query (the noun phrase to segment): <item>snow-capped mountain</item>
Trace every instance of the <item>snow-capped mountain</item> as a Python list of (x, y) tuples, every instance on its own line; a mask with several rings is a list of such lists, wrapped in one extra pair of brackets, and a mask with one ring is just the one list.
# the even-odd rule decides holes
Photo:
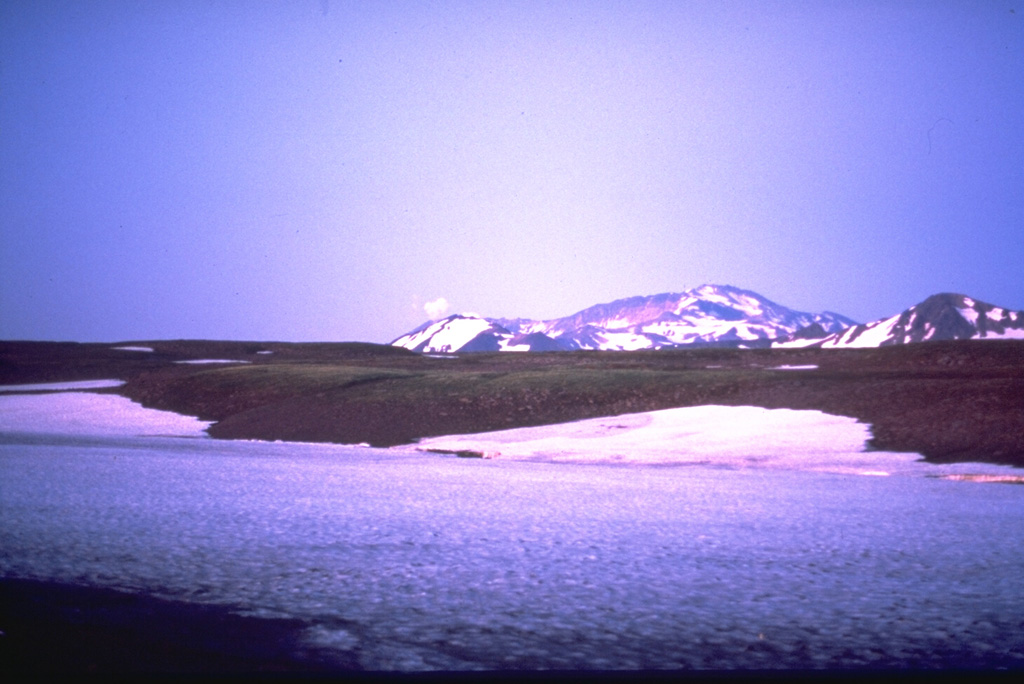
[(480, 352), (489, 351), (559, 351), (570, 349), (540, 333), (514, 333), (492, 321), (473, 314), (456, 314), (435, 322), (429, 322), (392, 342), (393, 345), (424, 353)]
[(590, 307), (568, 317), (546, 321), (531, 321), (496, 319), (499, 324), (514, 332), (539, 332), (578, 349), (638, 349), (691, 345), (728, 343), (738, 346), (761, 346), (814, 324), (820, 325), (828, 335), (855, 324), (852, 320), (831, 312), (813, 314), (791, 310), (751, 291), (720, 285), (704, 285), (687, 291), (629, 298)]
[(802, 339), (795, 335), (790, 339), (776, 343), (774, 347), (804, 347), (841, 348), (874, 347), (929, 341), (969, 339), (1024, 339), (1024, 312), (1008, 310), (958, 294), (944, 293), (935, 295), (895, 316), (869, 323), (855, 326), (820, 339)]
[(473, 315), (456, 315), (424, 326), (395, 340), (392, 344), (421, 352), (574, 350), (632, 350), (694, 345), (767, 346), (773, 341), (809, 328), (824, 336), (856, 324), (852, 320), (831, 312), (816, 314), (795, 311), (771, 301), (753, 292), (729, 286), (705, 285), (687, 291), (629, 298), (590, 307), (567, 317), (543, 321), (524, 319), (488, 319)]

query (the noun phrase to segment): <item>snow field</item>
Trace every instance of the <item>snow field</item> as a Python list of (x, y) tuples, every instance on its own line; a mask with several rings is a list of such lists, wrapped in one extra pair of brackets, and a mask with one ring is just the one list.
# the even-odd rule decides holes
[(420, 439), (416, 446), (419, 450), (476, 452), (488, 458), (563, 462), (665, 465), (707, 465), (734, 468), (771, 468), (877, 476), (908, 474), (936, 476), (986, 473), (1012, 475), (1021, 471), (1008, 467), (977, 463), (940, 465), (924, 463), (920, 454), (866, 451), (866, 443), (871, 437), (871, 427), (852, 418), (830, 415), (819, 411), (709, 405), (623, 415), (556, 425)]
[(18, 393), (34, 391), (61, 391), (95, 389), (118, 387), (125, 384), (124, 381), (116, 380), (96, 380), (94, 381), (85, 381), (54, 383), (25, 384), (15, 385), (0, 385), (0, 393)]
[[(68, 391), (45, 394), (9, 394), (0, 397), (0, 432), (11, 432), (101, 436), (189, 436), (204, 437), (211, 422), (171, 412), (149, 409), (118, 395)], [(84, 389), (81, 383), (55, 383), (46, 385), (19, 386), (25, 388), (58, 390), (63, 389)], [(123, 384), (119, 381), (96, 381), (114, 384), (93, 384), (93, 387), (108, 387)], [(11, 391), (12, 386), (0, 387), (0, 391)]]

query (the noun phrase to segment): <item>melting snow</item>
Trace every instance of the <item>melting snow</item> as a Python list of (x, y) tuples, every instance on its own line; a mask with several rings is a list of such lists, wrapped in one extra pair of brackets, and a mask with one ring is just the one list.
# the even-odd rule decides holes
[[(544, 461), (670, 465), (690, 464), (734, 468), (775, 468), (868, 475), (913, 474), (979, 482), (1024, 482), (1022, 471), (1011, 467), (976, 463), (934, 465), (923, 462), (918, 454), (865, 451), (865, 443), (870, 437), (870, 427), (851, 418), (810, 411), (752, 407), (700, 406), (593, 419), (564, 424), (467, 435), (426, 438), (413, 447), (394, 447), (399, 450), (474, 451), (493, 458)], [(147, 409), (119, 395), (68, 391), (45, 394), (0, 395), (0, 432), (17, 432), (99, 436), (184, 436), (203, 437), (211, 422), (166, 411)], [(64, 389), (84, 383), (56, 383), (44, 385), (5, 386), (3, 390)], [(120, 381), (89, 381), (93, 387), (112, 386)]]
[(128, 436), (151, 435), (178, 436), (206, 436), (204, 431), (211, 423), (171, 412), (149, 409), (118, 395), (77, 392), (37, 395), (10, 395), (0, 397), (0, 432), (20, 432), (74, 435), (113, 435)]
[(990, 482), (1016, 484), (1024, 484), (1024, 476), (1018, 475), (970, 474), (951, 474), (940, 476), (944, 479), (963, 481), (982, 482)]
[(0, 385), (0, 393), (17, 393), (35, 391), (68, 391), (88, 389), (97, 389), (117, 387), (124, 385), (126, 382), (119, 380), (95, 380), (93, 381), (86, 381), (51, 383), (10, 385)]
[(715, 405), (672, 409), (586, 420), (571, 423), (466, 435), (457, 435), (420, 439), (415, 449), (449, 452), (470, 451), (492, 458), (539, 461), (710, 465), (737, 468), (778, 468), (881, 476), (898, 473), (938, 474), (989, 473), (1021, 473), (1013, 468), (983, 464), (934, 465), (923, 462), (919, 454), (865, 451), (865, 444), (871, 436), (870, 426), (848, 417), (830, 415), (819, 411), (719, 406)]

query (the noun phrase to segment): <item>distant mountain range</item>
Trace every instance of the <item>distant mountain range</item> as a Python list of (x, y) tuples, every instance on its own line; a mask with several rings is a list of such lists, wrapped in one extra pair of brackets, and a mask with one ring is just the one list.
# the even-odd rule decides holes
[(857, 324), (852, 320), (830, 312), (818, 314), (799, 312), (777, 304), (753, 292), (728, 286), (704, 285), (689, 291), (628, 298), (590, 307), (567, 317), (549, 320), (486, 318), (474, 315), (460, 314), (426, 324), (396, 340), (391, 344), (426, 353), (485, 351), (623, 350), (646, 349), (696, 345), (737, 346), (769, 346), (773, 340), (788, 336), (815, 324), (827, 335)]
[(814, 314), (792, 310), (751, 291), (723, 285), (704, 285), (684, 292), (635, 297), (593, 306), (566, 317), (542, 321), (526, 319), (486, 318), (471, 314), (458, 314), (427, 323), (393, 341), (393, 345), (424, 353), (516, 351), (626, 350), (705, 346), (723, 346), (748, 348), (817, 346), (827, 348), (883, 346), (934, 340), (963, 339), (1024, 339), (1024, 312), (1007, 310), (957, 294), (937, 294), (893, 317), (862, 325), (833, 311)]
[(863, 325), (834, 312), (806, 313), (787, 308), (751, 291), (723, 285), (704, 285), (684, 292), (635, 297), (593, 306), (566, 317), (542, 321), (526, 319), (486, 318), (471, 314), (458, 314), (427, 323), (391, 343), (421, 353), (512, 351), (624, 350), (704, 346), (723, 346), (749, 348), (780, 347), (873, 347), (933, 340), (964, 339), (1024, 339), (1024, 312), (1010, 311), (957, 294), (937, 294), (893, 317)]
[(968, 339), (1024, 339), (1024, 312), (1005, 309), (958, 294), (945, 293), (932, 296), (897, 315), (871, 323), (856, 325), (830, 335), (818, 335), (819, 331), (799, 331), (788, 339), (772, 345), (778, 347), (808, 347), (837, 348), (876, 347), (939, 340)]

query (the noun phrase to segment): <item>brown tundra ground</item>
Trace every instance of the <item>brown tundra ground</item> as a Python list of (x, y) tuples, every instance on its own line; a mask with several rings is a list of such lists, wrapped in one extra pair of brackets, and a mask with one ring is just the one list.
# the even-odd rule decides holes
[[(1024, 466), (1024, 341), (958, 341), (851, 350), (785, 349), (742, 350), (714, 348), (624, 352), (478, 353), (442, 358), (421, 355), (393, 347), (360, 343), (307, 343), (176, 341), (114, 343), (0, 342), (0, 384), (109, 379), (125, 380), (126, 385), (112, 390), (152, 408), (170, 410), (216, 422), (208, 429), (212, 437), (395, 445), (430, 436), (532, 426), (659, 409), (712, 404), (819, 410), (855, 418), (874, 426), (870, 449), (919, 452), (932, 462), (976, 461)], [(248, 363), (183, 364), (179, 361), (224, 358)], [(122, 346), (149, 347), (153, 352), (114, 349)], [(786, 369), (782, 366), (816, 366), (812, 369)]]

